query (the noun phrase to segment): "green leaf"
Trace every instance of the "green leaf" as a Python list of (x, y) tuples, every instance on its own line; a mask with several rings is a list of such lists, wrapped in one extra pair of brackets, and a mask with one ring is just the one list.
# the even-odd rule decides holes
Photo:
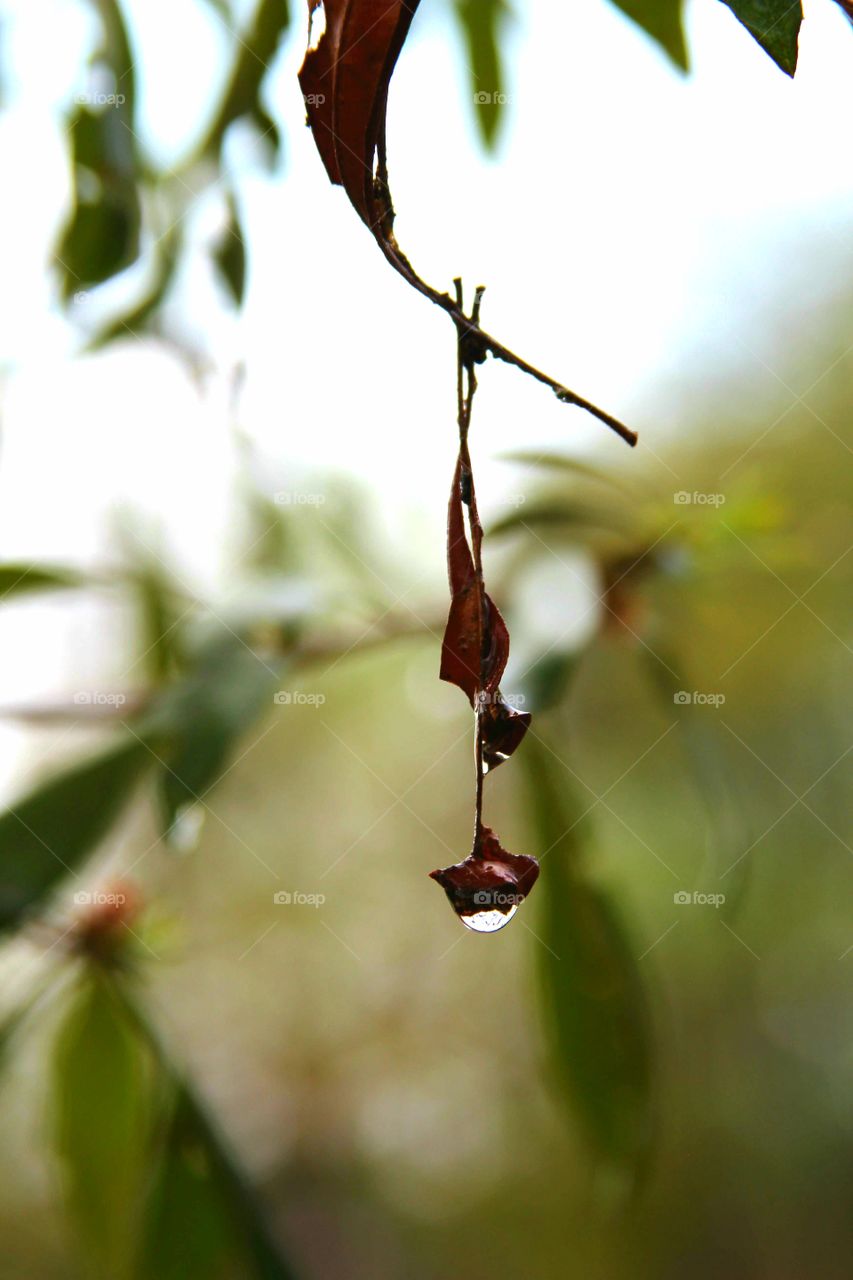
[(122, 1280), (130, 1275), (151, 1117), (152, 1057), (106, 975), (94, 969), (88, 973), (60, 1029), (53, 1059), (53, 1090), (56, 1151), (60, 1160), (67, 1203), (80, 1243), (87, 1274), (95, 1280)]
[(627, 518), (613, 509), (597, 508), (585, 505), (572, 498), (546, 498), (519, 505), (507, 516), (490, 526), (488, 531), (491, 536), (500, 535), (519, 529), (556, 528), (583, 533), (593, 530), (603, 530), (609, 532), (622, 532), (629, 528)]
[(22, 1004), (14, 1007), (0, 1020), (0, 1077), (4, 1073), (10, 1059), (12, 1047), (20, 1029), (27, 1021), (36, 999), (35, 994)]
[(556, 470), (610, 484), (610, 478), (597, 468), (562, 453), (532, 450), (511, 450), (499, 455), (501, 461), (513, 462), (524, 466)]
[(86, 345), (87, 353), (98, 350), (116, 339), (139, 335), (153, 329), (152, 321), (159, 311), (171, 287), (177, 267), (181, 244), (181, 229), (179, 224), (174, 226), (156, 242), (152, 275), (145, 291), (130, 311), (116, 317), (94, 335)]
[(68, 124), (72, 156), (73, 208), (61, 233), (56, 255), (64, 301), (106, 280), (133, 263), (138, 255), (141, 214), (137, 185), (139, 169), (136, 144), (134, 62), (118, 0), (92, 0), (102, 24), (102, 44), (92, 61), (94, 66), (109, 73), (112, 90), (86, 94)]
[(798, 37), (803, 16), (801, 0), (744, 0), (743, 0), (723, 0), (761, 46), (785, 73), (793, 77), (797, 66), (798, 50)]
[(189, 673), (178, 685), (166, 690), (142, 723), (141, 733), (160, 732), (172, 740), (159, 783), (166, 833), (176, 834), (174, 825), (186, 808), (201, 801), (226, 769), (228, 759), (240, 737), (264, 711), (273, 709), (273, 696), (280, 683), (280, 670), (240, 637), (230, 632), (214, 636), (196, 655)]
[(476, 120), (483, 143), (489, 149), (494, 148), (506, 101), (504, 71), (500, 50), (500, 37), (505, 21), (512, 12), (505, 0), (454, 0), (454, 12), (460, 27), (466, 53)]
[(519, 464), (523, 466), (553, 471), (584, 480), (589, 480), (618, 490), (623, 493), (629, 492), (627, 487), (618, 480), (595, 466), (561, 453), (542, 451), (515, 450), (500, 454), (500, 460)]
[(79, 575), (67, 569), (23, 564), (2, 564), (0, 568), (0, 601), (38, 591), (64, 589), (80, 586), (84, 579)]
[(243, 1280), (293, 1280), (293, 1274), (267, 1226), (253, 1186), (246, 1179), (225, 1138), (188, 1081), (178, 1072), (133, 996), (124, 989), (125, 1006), (155, 1058), (167, 1095), (167, 1110), (144, 1205), (140, 1248), (133, 1280)]
[(243, 302), (245, 287), (246, 265), (246, 246), (236, 202), (232, 192), (229, 191), (227, 201), (228, 217), (222, 237), (214, 251), (214, 260), (235, 304), (239, 308)]
[(126, 805), (142, 772), (154, 762), (151, 754), (141, 742), (124, 740), (111, 750), (70, 769), (38, 787), (0, 814), (0, 928), (14, 925), (40, 898), (83, 861), (103, 838)]
[(683, 70), (688, 70), (688, 57), (683, 26), (682, 12), (683, 4), (682, 0), (612, 0), (618, 7), (660, 45), (675, 64)]
[(593, 1151), (610, 1166), (636, 1178), (641, 1173), (652, 1134), (652, 1037), (645, 993), (637, 961), (638, 950), (633, 946), (618, 913), (607, 895), (587, 879), (580, 863), (585, 839), (582, 821), (585, 806), (574, 792), (572, 780), (543, 745), (533, 738), (521, 754), (527, 773), (533, 813), (540, 846), (541, 872), (536, 891), (541, 913), (535, 930), (541, 944), (536, 947), (544, 1011), (554, 1063), (563, 1098), (580, 1121)]
[(265, 76), (276, 53), (282, 36), (289, 24), (289, 6), (287, 0), (259, 0), (250, 27), (236, 38), (234, 62), (222, 100), (200, 149), (202, 155), (219, 156), (225, 134), (232, 123), (243, 116), (252, 119), (261, 134), (271, 137), (273, 150), (277, 152), (279, 144), (278, 131), (260, 102), (260, 94)]
[(216, 1280), (239, 1276), (248, 1280), (292, 1280), (292, 1274), (268, 1230), (249, 1187), (221, 1136), (187, 1085), (176, 1080), (173, 1103), (160, 1158), (146, 1208), (140, 1263), (134, 1280), (184, 1280), (195, 1276)]
[(191, 610), (191, 606), (164, 566), (164, 560), (153, 554), (138, 555), (127, 576), (127, 583), (133, 594), (138, 621), (138, 633), (143, 651), (138, 663), (146, 672), (153, 686), (161, 686), (178, 672), (184, 656), (184, 628), (182, 624)]
[(683, 670), (683, 663), (656, 644), (657, 656), (643, 649), (642, 657), (652, 688), (660, 697), (662, 710), (669, 720), (677, 716), (679, 740), (684, 750), (685, 762), (699, 798), (706, 811), (709, 836), (707, 874), (715, 879), (726, 877), (719, 887), (725, 892), (727, 906), (737, 906), (748, 881), (750, 859), (741, 856), (759, 835), (741, 774), (735, 766), (726, 738), (726, 731), (712, 718), (720, 713), (706, 706), (686, 705), (682, 699), (694, 689), (684, 689), (682, 680), (673, 674), (673, 670)]

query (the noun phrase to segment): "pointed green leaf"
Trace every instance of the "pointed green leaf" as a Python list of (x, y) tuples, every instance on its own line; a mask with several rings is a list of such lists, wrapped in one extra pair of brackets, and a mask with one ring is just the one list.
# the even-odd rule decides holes
[(259, 99), (265, 75), (276, 54), (283, 34), (289, 24), (289, 0), (259, 0), (250, 26), (235, 39), (235, 54), (231, 72), (222, 100), (200, 149), (203, 155), (218, 156), (226, 131), (235, 120), (248, 116), (257, 124), (262, 134), (273, 128), (273, 146), (278, 144), (277, 132)]
[[(736, 906), (745, 888), (749, 874), (750, 860), (741, 856), (759, 836), (742, 777), (732, 758), (725, 731), (714, 718), (718, 713), (706, 705), (692, 706), (689, 701), (693, 692), (683, 688), (683, 681), (673, 674), (673, 670), (683, 670), (684, 664), (673, 655), (660, 652), (660, 645), (656, 645), (658, 656), (644, 650), (642, 656), (651, 685), (660, 698), (664, 714), (670, 719), (677, 717), (679, 738), (684, 750), (685, 762), (698, 796), (707, 813), (709, 869), (715, 880), (721, 879), (720, 889), (725, 892), (728, 906)], [(666, 665), (658, 658), (666, 658)]]
[(803, 16), (801, 0), (743, 0), (723, 0), (734, 14), (781, 69), (791, 76), (795, 73), (798, 55), (798, 38)]
[(660, 45), (678, 67), (684, 70), (688, 69), (688, 58), (682, 19), (683, 0), (612, 0), (618, 7)]
[(585, 533), (591, 530), (622, 531), (629, 527), (628, 517), (615, 509), (595, 508), (570, 498), (544, 497), (531, 502), (519, 504), (511, 513), (490, 526), (488, 531), (491, 536), (500, 535), (522, 528), (533, 529), (545, 527)]
[(142, 722), (141, 733), (160, 732), (171, 740), (160, 776), (160, 790), (167, 834), (172, 830), (182, 811), (200, 801), (227, 769), (228, 760), (240, 737), (265, 710), (271, 710), (280, 681), (279, 664), (258, 652), (242, 638), (229, 632), (218, 635), (198, 652), (186, 678), (165, 692)]
[(111, 88), (82, 94), (68, 127), (72, 155), (73, 205), (55, 250), (64, 301), (105, 281), (134, 262), (138, 255), (141, 212), (137, 187), (139, 168), (136, 143), (134, 61), (118, 0), (95, 0), (94, 6), (101, 22), (102, 43), (93, 59), (93, 66), (109, 73)]
[(105, 974), (88, 972), (59, 1032), (53, 1063), (55, 1139), (69, 1211), (80, 1242), (85, 1273), (94, 1280), (122, 1280), (130, 1276), (151, 1115), (151, 1056)]
[(247, 1280), (291, 1280), (292, 1274), (271, 1237), (254, 1200), (254, 1196), (214, 1126), (186, 1085), (178, 1083), (156, 1173), (146, 1205), (140, 1261), (134, 1280), (181, 1280), (197, 1276), (210, 1280), (225, 1280), (239, 1275)]
[(526, 767), (532, 810), (540, 846), (541, 873), (537, 890), (540, 914), (536, 929), (541, 944), (535, 948), (540, 973), (544, 1013), (557, 1076), (562, 1082), (562, 1095), (581, 1124), (595, 1154), (633, 1177), (640, 1175), (652, 1134), (652, 1044), (647, 1002), (637, 960), (638, 953), (609, 897), (588, 880), (580, 863), (585, 840), (582, 818), (585, 806), (574, 792), (571, 778), (535, 738), (520, 753)]
[(595, 482), (625, 491), (625, 487), (615, 478), (597, 467), (565, 454), (550, 451), (514, 450), (500, 454), (500, 460), (517, 463), (526, 467), (544, 469)]
[(504, 24), (511, 11), (505, 0), (454, 0), (454, 12), (460, 27), (470, 75), (471, 91), (478, 128), (484, 145), (489, 149), (494, 148), (506, 101), (504, 70), (500, 48), (500, 38)]
[(245, 287), (246, 265), (246, 246), (239, 214), (233, 193), (229, 191), (227, 201), (228, 216), (222, 236), (214, 251), (214, 260), (235, 304), (239, 308), (243, 302)]
[(133, 1280), (188, 1280), (197, 1276), (212, 1280), (291, 1280), (294, 1275), (267, 1225), (255, 1191), (246, 1178), (214, 1120), (189, 1083), (175, 1067), (133, 995), (124, 988), (125, 1006), (158, 1063), (160, 1081), (166, 1086), (167, 1108), (143, 1210), (140, 1250)]
[(125, 740), (102, 755), (71, 768), (38, 787), (0, 814), (0, 928), (13, 925), (66, 875), (75, 870), (104, 837), (132, 795), (133, 789), (142, 772), (154, 762), (151, 754), (141, 742)]

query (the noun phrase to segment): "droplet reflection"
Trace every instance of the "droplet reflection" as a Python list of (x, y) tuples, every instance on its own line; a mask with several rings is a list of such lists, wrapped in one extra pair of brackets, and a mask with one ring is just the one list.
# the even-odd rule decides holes
[(459, 917), (466, 928), (479, 933), (490, 933), (498, 931), (508, 924), (518, 910), (518, 904), (511, 906), (508, 911), (503, 912), (496, 909), (484, 910), (468, 915), (460, 913)]

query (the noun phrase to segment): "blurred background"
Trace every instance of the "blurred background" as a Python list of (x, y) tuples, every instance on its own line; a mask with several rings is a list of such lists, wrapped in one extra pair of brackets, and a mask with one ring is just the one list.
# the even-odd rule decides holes
[(640, 431), (636, 451), (507, 366), (483, 366), (472, 431), (490, 591), (510, 625), (513, 652), (504, 685), (535, 717), (518, 757), (486, 783), (486, 817), (508, 849), (542, 858), (541, 881), (510, 927), (491, 938), (466, 933), (426, 873), (469, 852), (472, 802), (471, 718), (459, 693), (436, 678), (446, 606), (443, 522), (456, 449), (454, 341), (449, 324), (390, 270), (317, 157), (296, 80), (308, 24), (301, 5), (210, 0), (52, 0), (38, 7), (11, 0), (0, 19), (0, 158), (9, 177), (0, 250), (0, 631), (0, 854), (2, 1277), (513, 1278), (844, 1277), (853, 1241), (850, 768), (851, 404), (853, 381), (853, 174), (848, 163), (853, 31), (834, 0), (806, 3), (796, 80), (786, 78), (721, 3), (693, 0), (685, 9), (689, 72), (613, 4), (423, 0), (392, 82), (388, 152), (400, 243), (431, 284), (486, 284), (483, 325), (509, 346)]

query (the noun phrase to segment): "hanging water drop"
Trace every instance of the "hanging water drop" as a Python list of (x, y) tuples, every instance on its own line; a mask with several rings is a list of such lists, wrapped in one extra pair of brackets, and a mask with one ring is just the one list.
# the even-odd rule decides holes
[(166, 834), (165, 838), (167, 843), (174, 852), (187, 855), (197, 847), (200, 837), (205, 815), (203, 807), (197, 803), (190, 803), (180, 807), (177, 811), (175, 817)]
[(518, 909), (518, 904), (513, 904), (507, 912), (502, 912), (496, 909), (489, 910), (485, 909), (470, 915), (460, 914), (460, 918), (464, 926), (472, 931), (479, 933), (492, 933), (501, 929), (511, 921)]
[(491, 829), (484, 827), (477, 833), (474, 850), (464, 861), (431, 873), (431, 877), (442, 886), (453, 909), (465, 927), (476, 933), (493, 933), (503, 928), (514, 916), (535, 882), (539, 869), (536, 860), (525, 855), (513, 855), (503, 849)]

